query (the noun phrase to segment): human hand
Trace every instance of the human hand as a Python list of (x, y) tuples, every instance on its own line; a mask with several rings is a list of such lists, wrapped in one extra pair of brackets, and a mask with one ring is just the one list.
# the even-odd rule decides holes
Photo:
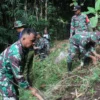
[(92, 60), (94, 65), (98, 64), (97, 63), (97, 58), (94, 56), (91, 55), (89, 56)]
[(98, 54), (96, 55), (97, 59), (99, 59), (100, 61), (100, 55)]
[(92, 57), (93, 64), (96, 65), (97, 64), (97, 60), (96, 57)]
[(45, 100), (43, 98), (38, 92), (35, 88), (29, 87), (29, 91), (30, 90), (32, 95), (36, 96), (39, 100)]

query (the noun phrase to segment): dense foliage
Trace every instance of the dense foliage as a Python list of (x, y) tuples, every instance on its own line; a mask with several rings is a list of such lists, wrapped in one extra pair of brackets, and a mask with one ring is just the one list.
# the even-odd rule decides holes
[[(99, 9), (94, 7), (95, 1), (100, 1), (100, 0), (1, 0), (0, 3), (0, 23), (1, 21), (0, 28), (0, 51), (2, 51), (5, 47), (9, 45), (16, 40), (17, 40), (17, 38), (15, 30), (12, 30), (14, 20), (20, 20), (27, 24), (27, 27), (32, 27), (36, 29), (36, 31), (40, 31), (42, 34), (45, 27), (46, 28), (47, 27), (52, 39), (52, 40), (57, 39), (63, 39), (68, 37), (69, 35), (70, 20), (73, 13), (72, 11), (73, 5), (79, 4), (82, 6), (82, 10), (85, 11), (89, 10), (89, 13), (91, 17), (90, 11), (91, 13), (95, 13), (95, 14), (91, 16), (94, 16), (98, 14), (99, 16)], [(61, 46), (59, 43), (55, 45), (59, 44), (60, 46), (54, 48), (56, 48), (56, 49), (52, 51), (49, 57), (44, 61), (42, 63), (37, 60), (34, 56), (34, 60), (31, 73), (31, 78), (33, 81), (33, 86), (41, 90), (46, 96), (48, 98), (51, 100), (57, 100), (65, 95), (65, 93), (69, 95), (70, 94), (74, 91), (76, 92), (76, 90), (82, 94), (84, 97), (84, 93), (87, 93), (92, 97), (95, 91), (93, 86), (92, 84), (96, 81), (100, 81), (98, 77), (100, 77), (100, 68), (98, 67), (92, 68), (95, 66), (89, 67), (91, 68), (87, 70), (85, 67), (84, 69), (79, 71), (75, 71), (72, 75), (68, 76), (67, 72), (66, 59), (65, 59), (58, 63), (55, 63), (55, 60), (58, 56), (62, 51), (66, 52), (67, 50), (67, 46), (66, 42), (69, 42), (67, 41), (66, 40), (64, 44), (63, 42)], [(32, 97), (28, 91), (24, 91), (23, 89), (20, 89), (20, 100), (36, 100), (36, 99)], [(75, 96), (74, 100), (83, 100), (76, 97)], [(80, 63), (75, 61), (74, 65), (78, 65), (76, 64)], [(98, 9), (94, 12), (91, 12), (92, 10), (94, 11), (94, 9)], [(95, 7), (99, 7), (97, 6), (99, 5), (95, 6)]]
[(61, 39), (68, 38), (69, 34), (70, 20), (73, 12), (72, 11), (73, 6), (71, 6), (73, 2), (86, 5), (84, 9), (84, 7), (81, 8), (84, 10), (86, 9), (87, 3), (88, 3), (93, 6), (93, 4), (94, 0), (86, 1), (88, 0), (1, 0), (0, 3), (0, 23), (1, 21), (0, 28), (0, 45), (3, 45), (1, 49), (0, 50), (1, 51), (7, 46), (13, 42), (17, 39), (15, 30), (12, 30), (13, 24), (15, 20), (20, 20), (27, 24), (27, 27), (32, 27), (36, 29), (36, 31), (40, 31), (43, 35), (43, 29), (47, 27), (50, 34), (52, 40), (57, 39)]

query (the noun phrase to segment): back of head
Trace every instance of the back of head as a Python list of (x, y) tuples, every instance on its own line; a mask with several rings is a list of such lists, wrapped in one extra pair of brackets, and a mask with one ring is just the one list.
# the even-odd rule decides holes
[(35, 38), (36, 36), (37, 35), (35, 30), (31, 28), (25, 28), (22, 32), (22, 36), (26, 34), (27, 35), (34, 34)]

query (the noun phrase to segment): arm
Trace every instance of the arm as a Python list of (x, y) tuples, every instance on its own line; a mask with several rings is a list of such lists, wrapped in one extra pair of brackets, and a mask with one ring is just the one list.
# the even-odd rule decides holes
[(95, 56), (91, 55), (88, 56), (92, 59), (93, 63), (93, 64), (97, 64), (97, 60)]
[(19, 54), (15, 55), (10, 56), (10, 61), (12, 72), (14, 76), (20, 87), (27, 89), (31, 91), (32, 95), (36, 96), (39, 100), (43, 100), (43, 99), (36, 90), (36, 89), (33, 88), (29, 86), (29, 83), (27, 82), (22, 74), (20, 63), (21, 63), (21, 59), (19, 58), (21, 58)]
[(93, 31), (92, 28), (90, 21), (87, 15), (86, 16), (86, 22), (88, 29), (88, 30), (92, 32)]
[(22, 69), (21, 71), (22, 66), (20, 66), (21, 62), (21, 58), (19, 54), (12, 54), (9, 59), (10, 61), (10, 63), (12, 71), (14, 77), (18, 83), (20, 87), (25, 88), (25, 89), (29, 87), (29, 84), (25, 79), (22, 73)]
[(100, 59), (100, 54), (99, 54), (96, 52), (94, 47), (92, 47), (91, 46), (90, 51), (93, 55), (99, 59)]
[(92, 52), (99, 60), (100, 58), (100, 54), (97, 54), (95, 50), (94, 52)]
[(71, 22), (70, 31), (70, 39), (72, 37), (75, 30), (74, 24), (74, 20), (72, 16)]
[(88, 57), (90, 57), (92, 60), (94, 65), (95, 64), (97, 63), (97, 59), (96, 59), (95, 55), (92, 54), (95, 53), (95, 49), (96, 48), (92, 47), (86, 52), (85, 56)]
[(36, 96), (39, 100), (44, 100), (42, 97), (35, 88), (29, 87), (28, 89), (31, 91), (32, 95)]

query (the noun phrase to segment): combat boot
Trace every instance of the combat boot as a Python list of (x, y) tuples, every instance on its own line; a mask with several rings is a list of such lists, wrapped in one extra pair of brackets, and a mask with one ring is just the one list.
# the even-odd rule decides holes
[(71, 72), (72, 70), (72, 62), (68, 63), (67, 64), (68, 72)]

